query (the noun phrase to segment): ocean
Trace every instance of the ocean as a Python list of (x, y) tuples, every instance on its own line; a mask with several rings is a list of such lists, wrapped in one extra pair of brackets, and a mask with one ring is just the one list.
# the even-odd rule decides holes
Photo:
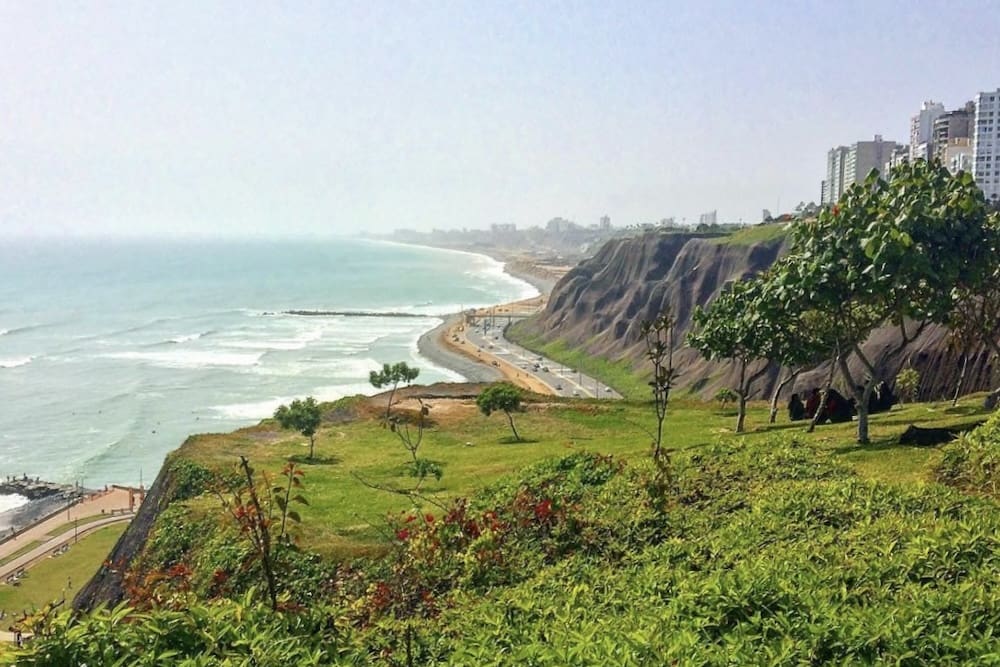
[[(374, 393), (367, 374), (385, 362), (405, 361), (421, 368), (418, 383), (464, 379), (419, 357), (416, 339), (441, 321), (439, 316), (467, 308), (537, 295), (535, 288), (503, 272), (503, 264), (477, 254), (354, 239), (314, 241), (142, 241), (6, 242), (0, 245), (0, 475), (23, 475), (95, 488), (112, 483), (149, 485), (166, 455), (192, 433), (228, 431), (269, 417), (279, 404), (310, 394), (324, 401), (358, 393)], [(282, 314), (289, 309), (417, 314), (406, 318), (378, 315), (313, 317)]]

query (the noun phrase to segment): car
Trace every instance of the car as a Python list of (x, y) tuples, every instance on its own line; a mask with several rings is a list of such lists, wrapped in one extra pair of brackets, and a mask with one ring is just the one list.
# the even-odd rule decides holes
[(554, 387), (557, 391), (561, 391), (563, 388), (564, 387), (560, 384), (558, 384)]
[(541, 369), (542, 371), (547, 373), (550, 372), (550, 371), (549, 367), (545, 366), (542, 366)]
[(579, 397), (580, 395), (579, 391), (578, 390), (574, 390), (572, 393), (574, 397)]

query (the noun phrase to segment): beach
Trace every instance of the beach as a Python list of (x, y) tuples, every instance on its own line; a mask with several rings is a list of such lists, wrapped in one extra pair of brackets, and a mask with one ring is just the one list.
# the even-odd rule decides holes
[(553, 394), (552, 388), (501, 357), (470, 343), (465, 336), (466, 316), (504, 318), (529, 316), (544, 308), (553, 287), (570, 267), (554, 267), (534, 263), (529, 257), (500, 255), (493, 258), (504, 262), (504, 271), (513, 277), (529, 283), (539, 291), (539, 295), (525, 299), (473, 309), (464, 313), (456, 313), (446, 318), (444, 322), (421, 336), (418, 342), (419, 353), (436, 364), (446, 367), (466, 377), (469, 382), (494, 382), (503, 380), (537, 393)]

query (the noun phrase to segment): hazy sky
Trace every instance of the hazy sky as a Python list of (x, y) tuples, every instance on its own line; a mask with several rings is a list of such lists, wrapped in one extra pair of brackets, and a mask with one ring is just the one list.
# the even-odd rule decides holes
[(987, 1), (735, 2), (355, 2), (349, 3), (65, 2), (0, 0), (0, 229), (5, 234), (328, 234), (402, 227), (475, 227), (503, 221), (529, 227), (559, 215), (590, 224), (606, 213), (619, 225), (673, 216), (690, 219), (715, 207), (724, 220), (758, 220), (761, 209), (818, 199), (827, 148), (883, 134), (887, 139), (908, 140), (908, 119), (927, 98), (956, 108), (979, 91), (1000, 88), (1000, 2)]

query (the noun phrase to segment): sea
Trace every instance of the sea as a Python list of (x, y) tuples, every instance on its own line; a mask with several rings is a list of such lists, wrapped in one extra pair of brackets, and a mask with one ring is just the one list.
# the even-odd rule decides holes
[[(0, 241), (0, 476), (15, 475), (99, 488), (106, 484), (150, 484), (167, 454), (193, 433), (230, 431), (270, 416), (278, 405), (308, 394), (325, 401), (359, 393), (374, 394), (367, 375), (384, 363), (403, 361), (421, 368), (418, 382), (461, 381), (462, 377), (419, 356), (416, 340), (442, 321), (442, 316), (462, 309), (534, 296), (536, 288), (505, 273), (501, 263), (479, 254), (358, 239), (314, 241)], [(286, 314), (293, 310), (348, 312), (352, 315), (308, 316)], [(24, 500), (0, 496), (0, 512)]]

